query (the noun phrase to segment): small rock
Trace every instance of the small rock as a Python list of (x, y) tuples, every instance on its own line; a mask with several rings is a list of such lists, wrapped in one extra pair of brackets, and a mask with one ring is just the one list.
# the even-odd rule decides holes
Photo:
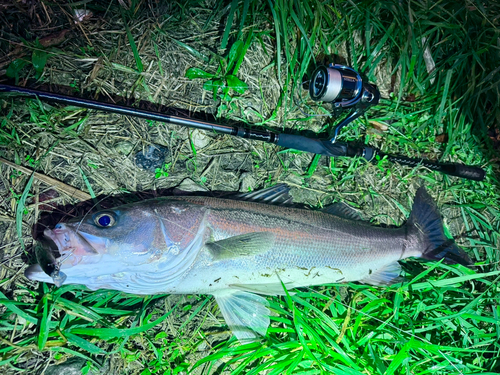
[(449, 134), (440, 134), (435, 137), (435, 141), (439, 143), (447, 143), (449, 138), (448, 135)]
[(134, 159), (136, 166), (142, 169), (153, 172), (158, 168), (162, 168), (165, 162), (165, 159), (168, 154), (168, 148), (158, 145), (152, 145), (145, 147), (144, 151), (141, 151), (136, 154)]
[(286, 176), (286, 181), (288, 181), (293, 184), (301, 186), (303, 182), (303, 178), (302, 177), (297, 175), (293, 173), (291, 173)]
[(81, 369), (86, 365), (86, 360), (81, 358), (71, 358), (60, 364), (47, 367), (44, 373), (46, 375), (81, 375)]
[(117, 152), (123, 155), (127, 155), (131, 153), (133, 149), (134, 145), (130, 142), (126, 141), (124, 141), (115, 145), (115, 147), (114, 147)]
[(388, 130), (388, 126), (387, 125), (382, 123), (378, 121), (371, 120), (370, 122), (369, 120), (369, 124), (372, 125), (373, 128), (380, 131), (381, 132), (385, 132)]
[(252, 173), (246, 172), (241, 175), (240, 180), (241, 178), (241, 183), (239, 191), (245, 193), (247, 193), (251, 191), (254, 191), (256, 186), (256, 181)]
[(196, 150), (202, 149), (208, 145), (212, 140), (211, 137), (208, 136), (205, 131), (201, 131), (197, 129), (195, 129), (191, 134), (191, 139)]
[(178, 189), (185, 192), (194, 192), (196, 191), (205, 192), (208, 190), (207, 189), (188, 178), (186, 178), (177, 186), (177, 190)]
[[(81, 375), (83, 367), (86, 365), (87, 361), (81, 358), (73, 357), (60, 364), (50, 366), (45, 370), (44, 375)], [(108, 359), (102, 367), (98, 367), (92, 366), (90, 370), (87, 374), (90, 375), (113, 375), (110, 371), (110, 363)]]
[(90, 10), (82, 9), (74, 9), (74, 13), (75, 17), (74, 21), (76, 25), (77, 24), (84, 21), (85, 20), (89, 19), (93, 14)]

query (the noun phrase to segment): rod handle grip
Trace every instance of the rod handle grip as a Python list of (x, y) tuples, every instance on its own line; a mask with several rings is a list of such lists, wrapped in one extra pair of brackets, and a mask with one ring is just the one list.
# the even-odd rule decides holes
[(477, 167), (459, 164), (454, 164), (454, 173), (448, 173), (455, 176), (469, 179), (477, 181), (483, 181), (486, 175), (486, 171), (484, 169)]
[[(450, 175), (477, 181), (483, 181), (486, 175), (486, 171), (479, 167), (471, 166), (455, 163), (441, 163), (419, 158), (411, 158), (400, 156), (386, 155), (388, 159), (389, 161), (413, 167), (419, 166), (420, 165), (439, 172)], [(382, 152), (376, 152), (381, 157), (386, 156)]]
[(292, 134), (285, 134), (283, 133), (278, 135), (278, 139), (274, 143), (282, 147), (289, 148), (302, 151), (306, 151), (314, 154), (318, 154), (332, 157), (345, 156), (350, 156), (351, 151), (347, 144), (339, 142), (333, 143), (328, 139), (318, 139)]

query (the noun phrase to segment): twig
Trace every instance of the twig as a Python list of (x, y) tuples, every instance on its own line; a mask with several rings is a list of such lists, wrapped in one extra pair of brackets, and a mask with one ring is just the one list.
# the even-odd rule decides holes
[(34, 173), (34, 177), (40, 181), (41, 181), (68, 195), (68, 196), (84, 201), (92, 199), (90, 195), (78, 189), (68, 185), (58, 180), (37, 172), (35, 172), (27, 168), (18, 165), (5, 159), (0, 158), (0, 162), (1, 162), (26, 174), (30, 175)]

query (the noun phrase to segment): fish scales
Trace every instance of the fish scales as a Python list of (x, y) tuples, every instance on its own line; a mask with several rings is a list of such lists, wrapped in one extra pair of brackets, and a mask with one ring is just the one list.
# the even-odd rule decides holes
[[(30, 266), (25, 273), (28, 278), (58, 284), (82, 284), (91, 289), (107, 288), (138, 294), (172, 293), (183, 294), (208, 293), (215, 297), (227, 324), (240, 341), (252, 339), (265, 334), (270, 322), (266, 299), (260, 295), (284, 294), (286, 289), (338, 282), (358, 281), (375, 285), (391, 284), (399, 280), (400, 268), (398, 260), (410, 257), (420, 257), (431, 260), (443, 260), (448, 263), (472, 264), (468, 255), (444, 235), (441, 218), (432, 199), (422, 187), (417, 192), (412, 212), (406, 224), (398, 228), (381, 228), (356, 219), (354, 214), (344, 207), (329, 207), (326, 212), (274, 205), (263, 203), (273, 201), (289, 202), (288, 188), (280, 184), (256, 194), (240, 195), (239, 199), (224, 199), (207, 197), (169, 197), (152, 199), (90, 214), (77, 221), (59, 224), (53, 229), (44, 231), (45, 241), (37, 249), (38, 264)], [(54, 243), (62, 257), (56, 258), (49, 252), (47, 243)]]
[(156, 209), (167, 223), (176, 223), (174, 232), (186, 230), (185, 224), (179, 224), (174, 217), (178, 215), (185, 222), (192, 222), (194, 218), (186, 219), (187, 215), (196, 216), (196, 223), (200, 222), (200, 218), (206, 211), (206, 224), (210, 227), (212, 240), (217, 241), (245, 233), (268, 231), (276, 234), (275, 245), (266, 252), (250, 257), (237, 258), (214, 262), (210, 253), (205, 249), (201, 249), (200, 253), (190, 269), (181, 278), (178, 284), (163, 288), (161, 292), (186, 293), (209, 293), (229, 287), (243, 279), (254, 284), (272, 284), (272, 291), (281, 288), (281, 280), (290, 287), (354, 280), (361, 275), (368, 275), (388, 262), (401, 258), (403, 237), (401, 229), (389, 230), (358, 222), (354, 228), (351, 221), (315, 211), (265, 205), (256, 203), (206, 198), (186, 199), (155, 201)]
[[(266, 205), (248, 202), (228, 201), (207, 198), (195, 202), (210, 210), (207, 219), (212, 228), (215, 241), (241, 234), (262, 231), (269, 231), (276, 234), (276, 242), (274, 247), (264, 254), (256, 255), (252, 264), (254, 270), (273, 271), (278, 268), (289, 267), (305, 268), (309, 270), (314, 267), (328, 267), (341, 269), (371, 260), (375, 256), (393, 258), (397, 260), (401, 258), (405, 242), (409, 244), (411, 240), (405, 237), (404, 229), (386, 229), (376, 227), (360, 222), (353, 226), (351, 221), (316, 211)], [(337, 273), (334, 280), (338, 280)], [(411, 250), (408, 244), (407, 251)]]

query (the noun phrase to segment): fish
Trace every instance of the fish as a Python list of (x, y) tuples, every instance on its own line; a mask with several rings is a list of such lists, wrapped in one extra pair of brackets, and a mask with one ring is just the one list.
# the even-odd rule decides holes
[(363, 220), (357, 212), (344, 203), (337, 203), (320, 210), (300, 208), (293, 204), (288, 185), (280, 184), (270, 188), (236, 196), (231, 199), (202, 196), (176, 196), (155, 198), (89, 213), (79, 219), (59, 223), (52, 229), (45, 229), (46, 251), (58, 250), (58, 257), (38, 257), (46, 263), (30, 265), (24, 273), (28, 279), (60, 285), (81, 284), (92, 290), (110, 289), (138, 295), (169, 294), (208, 294), (214, 296), (227, 325), (240, 342), (257, 339), (266, 334), (270, 322), (267, 295), (285, 295), (286, 290), (335, 283), (358, 282), (374, 285), (388, 285), (401, 281), (401, 268), (399, 261), (411, 257), (454, 264), (472, 265), (472, 261), (465, 251), (445, 235), (441, 216), (434, 201), (424, 187), (417, 189), (411, 214), (404, 225), (397, 227), (380, 227)]

